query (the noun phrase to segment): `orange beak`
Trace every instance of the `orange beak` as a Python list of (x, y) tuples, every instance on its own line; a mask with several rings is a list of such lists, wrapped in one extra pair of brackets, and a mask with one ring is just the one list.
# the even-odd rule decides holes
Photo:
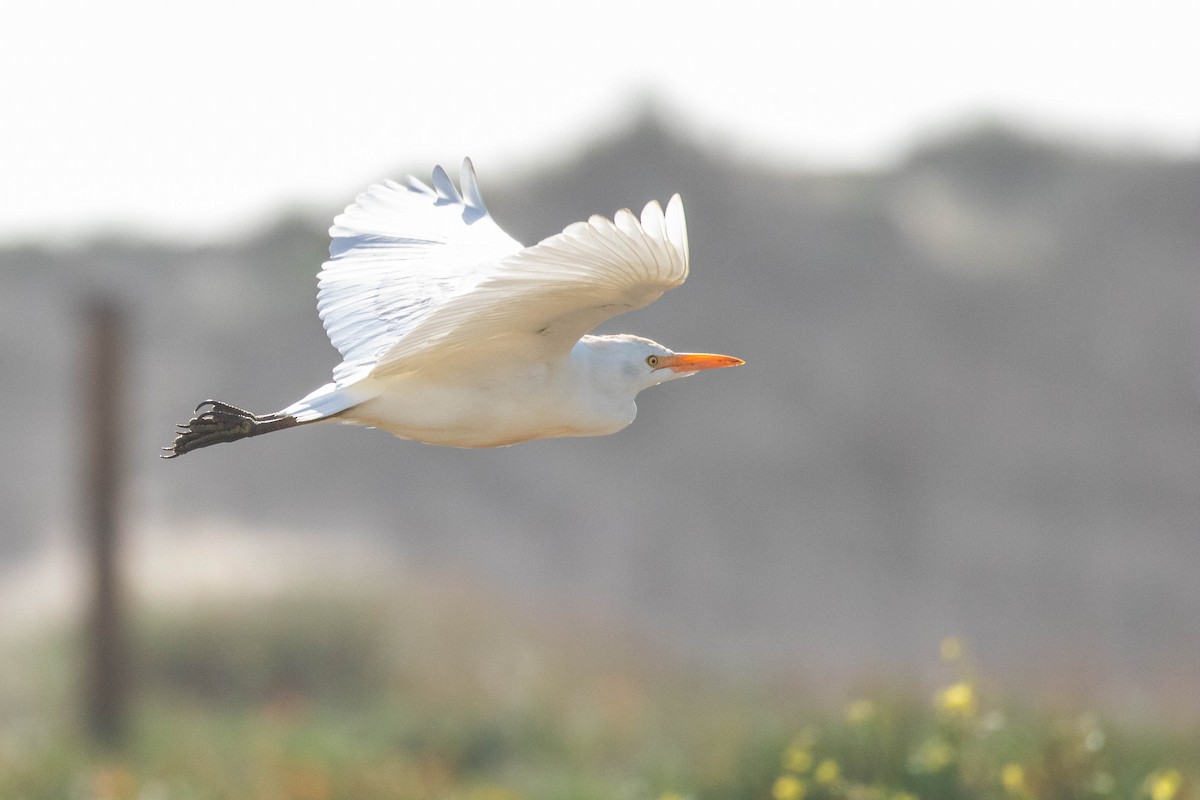
[(703, 370), (738, 366), (744, 364), (743, 360), (732, 356), (700, 353), (678, 353), (673, 355), (662, 358), (659, 363), (658, 368), (665, 368), (677, 372), (695, 372)]

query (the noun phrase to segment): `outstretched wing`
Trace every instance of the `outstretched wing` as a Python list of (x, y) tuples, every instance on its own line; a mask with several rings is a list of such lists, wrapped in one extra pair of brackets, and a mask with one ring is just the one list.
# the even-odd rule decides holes
[(684, 282), (688, 272), (688, 251), (682, 202), (676, 194), (665, 212), (657, 202), (648, 203), (639, 218), (625, 208), (610, 220), (598, 215), (497, 262), (472, 286), (449, 297), (445, 303), (422, 320), (381, 358), (373, 376), (425, 367), (437, 362), (462, 369), (480, 361), (494, 365), (509, 360), (528, 360), (566, 354), (582, 336), (607, 318), (648, 305), (664, 292)]
[(365, 375), (375, 366), (379, 358), (455, 295), (470, 288), (495, 262), (521, 249), (521, 245), (502, 231), (489, 214), (480, 194), (472, 162), (467, 158), (462, 168), (463, 195), (458, 192), (442, 167), (435, 167), (432, 187), (410, 176), (405, 185), (390, 181), (371, 186), (335, 220), (331, 230), (330, 258), (319, 273), (318, 310), (330, 340), (343, 356), (343, 362), (334, 371), (334, 381), (342, 385)]
[(334, 222), (331, 258), (322, 272), (319, 306), (327, 331), (346, 361), (333, 374), (339, 384), (367, 375), (379, 376), (434, 366), (469, 369), (474, 363), (532, 359), (567, 353), (580, 337), (605, 319), (646, 305), (687, 278), (688, 246), (682, 202), (676, 194), (664, 211), (656, 201), (645, 206), (640, 219), (626, 209), (618, 212), (611, 221), (598, 215), (524, 250), (496, 226), (483, 205), (469, 160), (463, 165), (463, 198), (439, 167), (434, 173), (434, 190), (410, 179), (408, 188), (392, 184), (372, 188)]

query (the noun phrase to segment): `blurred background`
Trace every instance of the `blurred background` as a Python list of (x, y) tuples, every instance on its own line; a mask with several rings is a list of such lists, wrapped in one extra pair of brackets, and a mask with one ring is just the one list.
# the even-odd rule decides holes
[[(573, 796), (780, 796), (775, 753), (809, 709), (837, 707), (867, 686), (909, 686), (918, 698), (946, 677), (946, 642), (963, 642), (997, 693), (1035, 707), (1092, 707), (1136, 725), (1186, 725), (1200, 709), (1200, 313), (1200, 68), (1190, 3), (745, 4), (715, 15), (672, 3), (564, 10), (555, 5), (459, 4), (454, 12), (372, 2), (330, 7), (47, 3), (3, 11), (0, 231), (0, 634), (2, 645), (0, 768), (14, 797), (373, 796), (343, 751), (370, 740), (383, 796), (552, 797), (570, 772)], [(683, 193), (694, 259), (690, 281), (649, 308), (606, 325), (684, 349), (738, 354), (748, 366), (643, 393), (637, 422), (615, 437), (540, 442), (487, 452), (431, 448), (363, 429), (320, 426), (159, 462), (157, 449), (207, 396), (266, 413), (322, 384), (338, 360), (315, 315), (315, 274), (326, 254), (328, 221), (371, 181), (457, 165), (472, 155), (492, 214), (516, 238), (530, 244), (581, 218)], [(116, 755), (95, 760), (81, 738), (92, 589), (88, 486), (98, 470), (114, 480), (120, 705)], [(96, 425), (87, 374), (97, 344), (87, 309), (100, 300), (121, 313), (109, 466), (88, 466)], [(238, 761), (267, 749), (270, 780)], [(238, 754), (195, 755), (226, 739)]]

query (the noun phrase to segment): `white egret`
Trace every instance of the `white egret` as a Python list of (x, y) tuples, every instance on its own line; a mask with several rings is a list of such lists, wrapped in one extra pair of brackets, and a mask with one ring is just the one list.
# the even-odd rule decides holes
[(598, 215), (526, 248), (502, 231), (486, 210), (470, 159), (461, 168), (461, 194), (441, 167), (435, 167), (431, 187), (414, 178), (373, 185), (333, 221), (330, 254), (319, 275), (318, 309), (328, 336), (343, 357), (330, 382), (278, 412), (260, 416), (214, 400), (203, 401), (163, 456), (170, 458), (214, 444), (326, 420), (377, 427), (409, 440), (465, 448), (498, 447), (540, 438), (612, 434), (633, 422), (636, 396), (643, 389), (700, 371), (743, 364), (740, 359), (722, 355), (674, 352), (650, 340), (630, 335), (586, 335), (599, 323), (618, 314), (644, 307), (687, 278), (689, 257), (684, 211), (678, 194), (663, 208), (655, 201), (646, 205), (639, 218), (625, 208), (610, 220)]

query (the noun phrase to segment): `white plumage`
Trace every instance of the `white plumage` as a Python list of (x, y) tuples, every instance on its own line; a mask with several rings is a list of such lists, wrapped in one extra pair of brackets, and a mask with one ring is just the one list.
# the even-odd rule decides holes
[(654, 200), (637, 216), (623, 209), (611, 219), (596, 215), (526, 249), (497, 226), (485, 207), (470, 159), (462, 167), (460, 193), (440, 166), (434, 169), (432, 187), (410, 177), (405, 185), (389, 181), (371, 187), (333, 221), (329, 258), (319, 275), (318, 310), (330, 339), (343, 358), (329, 383), (275, 414), (259, 417), (215, 401), (184, 428), (169, 451), (171, 456), (211, 444), (325, 419), (375, 426), (407, 439), (461, 447), (491, 447), (543, 437), (610, 434), (633, 421), (636, 393), (649, 386), (704, 369), (737, 365), (740, 359), (704, 354), (677, 354), (651, 341), (630, 336), (586, 336), (587, 332), (609, 317), (647, 305), (688, 277), (688, 241), (682, 201), (676, 194), (664, 209)]

